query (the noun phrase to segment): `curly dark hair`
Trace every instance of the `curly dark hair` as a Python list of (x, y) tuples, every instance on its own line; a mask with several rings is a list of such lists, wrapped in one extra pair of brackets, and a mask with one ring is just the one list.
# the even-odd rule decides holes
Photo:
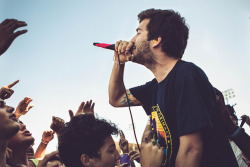
[(100, 158), (99, 150), (103, 145), (106, 138), (111, 135), (117, 135), (118, 131), (116, 127), (113, 123), (110, 123), (103, 119), (99, 119), (95, 118), (92, 114), (85, 114), (73, 117), (71, 121), (65, 125), (65, 127), (61, 129), (58, 142), (58, 146), (59, 154), (64, 164), (68, 167), (80, 167), (82, 166), (80, 158), (82, 154), (87, 154), (90, 158), (95, 157)]
[(152, 40), (156, 39), (159, 37), (163, 38), (162, 39), (161, 45), (162, 47), (162, 51), (166, 53), (168, 56), (180, 59), (184, 53), (186, 47), (189, 34), (189, 30), (188, 26), (185, 22), (185, 18), (181, 17), (179, 13), (172, 10), (148, 9), (148, 10), (142, 11), (138, 16), (139, 22), (141, 22), (145, 19), (150, 19), (150, 20), (147, 26), (148, 34), (148, 40)]

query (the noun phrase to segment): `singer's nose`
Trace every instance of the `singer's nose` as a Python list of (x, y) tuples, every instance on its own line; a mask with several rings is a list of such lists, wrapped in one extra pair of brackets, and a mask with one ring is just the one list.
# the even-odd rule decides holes
[(135, 43), (137, 35), (136, 35), (130, 40), (134, 43)]

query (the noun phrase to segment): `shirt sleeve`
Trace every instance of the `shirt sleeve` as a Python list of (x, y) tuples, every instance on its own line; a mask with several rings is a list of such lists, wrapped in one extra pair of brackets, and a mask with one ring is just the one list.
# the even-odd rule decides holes
[(130, 87), (130, 91), (134, 97), (138, 100), (143, 104), (142, 106), (144, 109), (147, 115), (151, 115), (151, 111), (152, 95), (152, 91), (155, 80), (153, 80), (151, 81), (146, 83), (146, 84), (139, 86), (131, 88)]
[(214, 94), (212, 85), (209, 82), (204, 72), (200, 69), (192, 69), (189, 71), (183, 72), (179, 77), (176, 83), (176, 101), (175, 99), (176, 105), (176, 114), (178, 131), (178, 135), (181, 136), (203, 129), (208, 128), (212, 128), (213, 126), (211, 120), (211, 113), (215, 106), (213, 98)]

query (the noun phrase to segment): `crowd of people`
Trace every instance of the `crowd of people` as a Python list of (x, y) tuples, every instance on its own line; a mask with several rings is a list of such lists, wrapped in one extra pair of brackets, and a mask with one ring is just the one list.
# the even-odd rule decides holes
[[(0, 167), (24, 166), (31, 167), (50, 167), (55, 166), (78, 167), (112, 167), (116, 166), (125, 167), (135, 167), (135, 161), (143, 167), (158, 167), (162, 166), (181, 167), (221, 167), (250, 166), (250, 138), (243, 128), (238, 126), (238, 119), (230, 106), (225, 105), (222, 93), (210, 84), (204, 72), (197, 66), (192, 63), (186, 62), (181, 59), (186, 47), (189, 33), (189, 29), (184, 20), (177, 12), (170, 10), (163, 10), (149, 9), (141, 12), (138, 16), (140, 24), (137, 29), (137, 34), (129, 41), (116, 41), (114, 55), (115, 60), (109, 84), (109, 102), (113, 107), (142, 106), (149, 118), (142, 137), (139, 151), (131, 150), (123, 132), (113, 123), (107, 120), (96, 117), (94, 111), (95, 104), (92, 100), (81, 103), (76, 113), (69, 109), (70, 122), (66, 122), (60, 118), (53, 115), (50, 130), (44, 131), (41, 142), (36, 150), (33, 149), (34, 137), (27, 129), (25, 123), (21, 121), (23, 116), (33, 107), (31, 98), (25, 97), (15, 109), (7, 105), (5, 100), (10, 98), (14, 92), (13, 88), (20, 81), (18, 80), (0, 89)], [(129, 61), (143, 65), (154, 74), (155, 79), (141, 86), (125, 90), (123, 82), (124, 65)], [(4, 54), (17, 37), (27, 32), (27, 30), (18, 31), (18, 28), (26, 26), (25, 22), (12, 19), (6, 19), (0, 25), (0, 55)], [(58, 141), (58, 149), (49, 154), (45, 155), (46, 147), (56, 134)], [(122, 153), (118, 152), (112, 135), (120, 135), (119, 147)], [(250, 127), (250, 118), (243, 114), (242, 119)]]

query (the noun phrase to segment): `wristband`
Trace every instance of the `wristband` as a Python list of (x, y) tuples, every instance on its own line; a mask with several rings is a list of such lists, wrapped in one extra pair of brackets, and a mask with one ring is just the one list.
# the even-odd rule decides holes
[(43, 140), (40, 142), (47, 145), (49, 142)]
[(238, 127), (237, 130), (236, 130), (228, 137), (231, 139), (232, 139), (237, 136), (240, 132), (242, 128), (240, 127)]

